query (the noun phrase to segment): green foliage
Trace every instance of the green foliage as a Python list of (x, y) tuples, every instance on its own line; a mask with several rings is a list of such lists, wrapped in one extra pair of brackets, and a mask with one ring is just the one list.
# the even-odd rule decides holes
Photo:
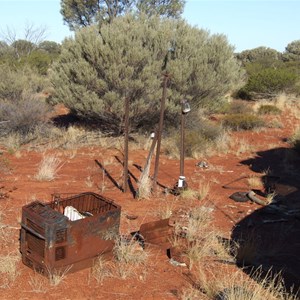
[[(222, 126), (218, 125), (207, 120), (203, 118), (198, 114), (194, 112), (190, 112), (186, 117), (184, 134), (185, 154), (186, 157), (193, 157), (199, 153), (205, 153), (209, 147), (213, 146), (224, 133)], [(173, 138), (174, 140), (173, 144), (166, 146), (166, 154), (170, 154), (175, 152), (179, 154), (180, 148), (180, 125), (177, 125), (177, 129), (172, 128), (166, 136)], [(178, 151), (174, 151), (175, 148)]]
[(40, 43), (39, 42), (38, 49), (46, 51), (46, 52), (55, 56), (60, 54), (61, 50), (61, 45), (55, 42), (51, 41), (44, 41)]
[(273, 105), (268, 104), (266, 105), (261, 105), (258, 110), (258, 114), (263, 115), (269, 114), (276, 115), (281, 114), (281, 110), (277, 107)]
[(183, 12), (184, 6), (186, 1), (184, 0), (162, 0), (157, 1), (149, 0), (138, 0), (140, 1), (136, 1), (137, 5), (138, 11), (145, 13), (149, 16), (152, 16), (157, 14), (161, 16), (168, 17), (173, 17), (178, 18)]
[(47, 79), (42, 77), (38, 75), (31, 69), (25, 66), (25, 67), (17, 69), (13, 69), (12, 67), (7, 64), (2, 64), (0, 70), (0, 99), (4, 100), (15, 101), (19, 100), (24, 95), (33, 94), (41, 92), (48, 84)]
[(299, 61), (300, 59), (300, 40), (295, 40), (287, 45), (285, 53), (283, 55), (283, 59), (286, 61)]
[(248, 74), (248, 82), (237, 94), (237, 96), (243, 99), (252, 100), (263, 97), (264, 98), (271, 98), (275, 96), (280, 92), (291, 93), (289, 92), (299, 94), (300, 90), (300, 58), (300, 40), (296, 40), (288, 44), (284, 53), (280, 53), (273, 49), (264, 47), (260, 47), (250, 50), (246, 50), (236, 55), (239, 60), (241, 60)]
[(270, 98), (275, 96), (280, 92), (284, 92), (288, 93), (292, 91), (297, 81), (297, 75), (292, 71), (286, 68), (280, 68), (276, 69), (272, 68), (267, 68), (251, 75), (250, 76), (246, 85), (239, 91), (238, 96), (243, 99), (245, 99)]
[(281, 59), (281, 53), (273, 49), (265, 47), (259, 47), (249, 50), (242, 51), (242, 52), (237, 54), (237, 58), (242, 61), (244, 65), (248, 63), (258, 63), (259, 65), (263, 65), (264, 67), (268, 67), (272, 66), (275, 62)]
[[(223, 133), (222, 127), (211, 123), (206, 120), (201, 120), (203, 121), (199, 122), (197, 127), (193, 126), (194, 127), (188, 126), (185, 133), (185, 155), (192, 158), (194, 154), (206, 151), (209, 147), (214, 144)], [(179, 143), (178, 146), (179, 148)]]
[(99, 0), (61, 0), (61, 13), (65, 22), (68, 24), (71, 30), (75, 30), (79, 28), (89, 26), (98, 22), (99, 22), (101, 26), (106, 23), (111, 23), (116, 17), (121, 16), (128, 12), (135, 12), (144, 13), (150, 16), (157, 14), (164, 17), (178, 17), (183, 11), (185, 0), (117, 0), (113, 1)]
[(229, 114), (224, 117), (223, 122), (223, 126), (237, 131), (240, 130), (249, 130), (261, 127), (265, 126), (264, 125), (264, 121), (260, 118), (252, 114)]
[(197, 131), (195, 130), (187, 130), (185, 134), (185, 156), (188, 157), (193, 157), (193, 153), (194, 153), (197, 151), (202, 152), (200, 151), (206, 148), (207, 148), (207, 144), (209, 143), (209, 140), (203, 135)]
[[(0, 48), (0, 64), (4, 64), (9, 65), (11, 69), (22, 69), (27, 66), (32, 69), (35, 69), (38, 73), (42, 75), (46, 75), (47, 71), (53, 62), (58, 58), (60, 49), (59, 48), (47, 48), (47, 44), (41, 44), (41, 48), (29, 42), (25, 41), (17, 41), (14, 46), (8, 46)], [(54, 44), (59, 45), (54, 42)]]
[(253, 111), (252, 107), (251, 107), (244, 101), (235, 101), (231, 103), (229, 109), (227, 113), (234, 114), (251, 114)]
[(187, 98), (195, 108), (205, 105), (209, 107), (241, 81), (242, 73), (233, 55), (233, 47), (229, 45), (225, 35), (214, 35), (210, 36), (208, 32), (191, 26), (182, 20), (161, 19), (157, 17), (148, 18), (144, 16), (137, 17), (129, 15), (115, 19), (111, 25), (102, 25), (100, 29), (94, 26), (84, 28), (76, 33), (75, 40), (71, 39), (66, 40), (62, 46), (62, 53), (59, 60), (53, 67), (52, 80), (56, 93), (52, 99), (52, 103), (63, 103), (76, 115), (89, 119), (98, 119), (108, 130), (115, 131), (119, 130), (123, 115), (124, 100), (127, 96), (130, 100), (130, 114), (132, 130), (142, 127), (144, 123), (155, 123), (158, 115), (162, 93), (162, 72), (170, 74), (167, 86), (167, 93), (166, 114), (179, 113), (180, 99)]
[(29, 55), (35, 48), (34, 42), (33, 44), (32, 42), (25, 40), (17, 40), (11, 44), (11, 47), (14, 49), (17, 56), (19, 59), (19, 57)]
[(22, 64), (26, 65), (26, 64), (33, 68), (37, 70), (39, 74), (44, 75), (46, 75), (48, 69), (51, 64), (52, 60), (51, 61), (51, 56), (47, 53), (46, 52), (37, 50), (30, 53), (27, 57), (23, 58), (22, 63)]

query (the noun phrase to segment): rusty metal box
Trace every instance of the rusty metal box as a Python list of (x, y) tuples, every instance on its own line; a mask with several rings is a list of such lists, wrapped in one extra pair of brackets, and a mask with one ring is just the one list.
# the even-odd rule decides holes
[[(115, 237), (119, 235), (119, 231), (121, 207), (109, 199), (95, 193), (88, 192), (72, 196), (64, 197), (60, 195), (55, 195), (50, 203), (43, 203), (39, 201), (32, 202), (22, 208), (22, 215), (20, 239), (20, 248), (23, 263), (36, 271), (45, 275), (49, 275), (52, 270), (64, 270), (69, 269), (70, 273), (88, 267), (92, 266), (94, 258), (102, 254), (111, 253), (114, 243)], [(65, 212), (71, 208), (75, 213), (75, 217)]]

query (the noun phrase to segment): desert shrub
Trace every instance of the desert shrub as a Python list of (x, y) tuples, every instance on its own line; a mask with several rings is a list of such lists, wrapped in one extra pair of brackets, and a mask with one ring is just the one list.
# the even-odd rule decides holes
[(258, 110), (258, 114), (263, 115), (270, 114), (274, 115), (281, 114), (281, 110), (274, 105), (271, 105), (267, 104), (265, 105), (261, 105)]
[(199, 152), (202, 150), (206, 149), (208, 146), (209, 140), (199, 132), (194, 130), (187, 130), (185, 134), (185, 155), (188, 157), (192, 157), (194, 152), (196, 151)]
[[(194, 121), (187, 122), (187, 125), (185, 131), (185, 155), (189, 157), (193, 157), (195, 153), (205, 152), (209, 146), (216, 142), (223, 133), (221, 126), (212, 123), (207, 120), (203, 119), (199, 119), (198, 122)], [(180, 135), (181, 134), (177, 133), (177, 145), (179, 150), (180, 144)]]
[(237, 54), (237, 58), (243, 62), (243, 64), (252, 63), (258, 63), (265, 66), (269, 66), (281, 58), (281, 53), (275, 50), (275, 49), (264, 47), (258, 47), (253, 49), (242, 51), (243, 52)]
[(19, 100), (25, 94), (33, 94), (41, 92), (44, 89), (50, 85), (47, 79), (39, 75), (30, 68), (26, 66), (18, 69), (13, 67), (8, 64), (2, 64), (0, 70), (0, 99), (5, 100), (4, 99), (12, 101)]
[(286, 50), (283, 54), (283, 59), (286, 61), (299, 61), (300, 53), (300, 40), (297, 40), (293, 41), (287, 45)]
[(111, 130), (120, 131), (120, 125), (123, 119), (125, 98), (130, 98), (130, 117), (132, 130), (142, 127), (152, 119), (158, 115), (162, 93), (162, 71), (171, 74), (167, 87), (166, 114), (179, 111), (180, 100), (185, 97), (190, 100), (195, 107), (205, 105), (209, 107), (240, 83), (243, 73), (233, 54), (233, 47), (229, 45), (225, 35), (210, 35), (207, 31), (192, 27), (182, 20), (161, 19), (156, 17), (149, 18), (127, 15), (116, 19), (112, 24), (103, 24), (100, 28), (92, 26), (83, 29), (77, 32), (74, 39), (66, 39), (62, 46), (62, 51), (59, 61), (53, 65), (52, 80), (55, 90), (51, 103), (62, 103), (78, 116), (82, 118), (99, 120), (102, 125), (107, 124), (106, 128)]
[(21, 73), (19, 73), (11, 69), (9, 65), (5, 64), (2, 64), (0, 70), (0, 99), (19, 99), (21, 96), (25, 86), (26, 86), (26, 80), (25, 76)]
[(229, 114), (224, 117), (223, 122), (223, 126), (229, 128), (233, 130), (250, 130), (256, 128), (258, 128), (264, 126), (264, 121), (260, 118), (252, 114)]
[(291, 70), (287, 68), (281, 67), (283, 68), (266, 68), (250, 75), (247, 83), (244, 87), (239, 90), (238, 95), (240, 98), (249, 100), (261, 98), (270, 98), (275, 97), (279, 92), (284, 92), (290, 93), (294, 89), (297, 82), (297, 74)]
[(235, 101), (231, 103), (230, 104), (230, 105), (228, 113), (235, 114), (248, 114), (252, 112), (252, 108), (245, 102), (247, 101)]
[(0, 101), (0, 136), (4, 136), (11, 133), (18, 133), (24, 136), (35, 131), (37, 128), (45, 126), (48, 122), (47, 116), (46, 116), (49, 111), (49, 106), (42, 100), (32, 97), (27, 98), (16, 101)]
[[(202, 117), (201, 113), (197, 112), (190, 112), (192, 113), (186, 116), (186, 122), (185, 126), (184, 133), (185, 156), (190, 157), (195, 157), (199, 154), (207, 153), (208, 149), (213, 146), (220, 142), (221, 136), (225, 134), (222, 126), (214, 123)], [(171, 128), (166, 134), (167, 136), (164, 140), (164, 154), (174, 157), (179, 157), (180, 147), (180, 142), (181, 138), (180, 127), (178, 127), (178, 120), (177, 123), (177, 129)]]
[(45, 51), (39, 51), (38, 50), (31, 52), (24, 60), (24, 64), (27, 64), (32, 68), (36, 69), (38, 73), (42, 75), (46, 75), (49, 67), (50, 67), (52, 61), (51, 60), (51, 56)]

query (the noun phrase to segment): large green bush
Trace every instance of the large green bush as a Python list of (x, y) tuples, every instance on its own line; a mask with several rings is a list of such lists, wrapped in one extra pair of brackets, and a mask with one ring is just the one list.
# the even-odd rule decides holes
[(245, 99), (270, 98), (275, 97), (278, 93), (283, 92), (289, 93), (293, 91), (297, 82), (297, 74), (291, 70), (287, 68), (267, 68), (255, 73), (251, 74), (246, 85), (239, 91), (238, 96)]
[(239, 60), (245, 65), (251, 63), (251, 64), (256, 63), (257, 63), (265, 67), (269, 67), (273, 65), (277, 62), (275, 61), (281, 60), (282, 54), (274, 49), (265, 47), (258, 47), (256, 48), (242, 51), (242, 52), (236, 55)]
[(117, 18), (110, 25), (102, 25), (100, 29), (94, 26), (82, 29), (76, 33), (75, 39), (67, 39), (62, 46), (62, 53), (60, 59), (53, 67), (52, 80), (56, 92), (52, 99), (52, 103), (63, 103), (77, 116), (87, 119), (96, 119), (102, 123), (106, 129), (118, 130), (123, 117), (124, 101), (126, 97), (130, 99), (130, 114), (132, 130), (142, 127), (144, 123), (153, 123), (157, 120), (162, 92), (162, 83), (163, 73), (170, 75), (167, 87), (167, 113), (180, 112), (179, 103), (182, 98), (187, 98), (194, 107), (213, 104), (236, 85), (242, 77), (242, 72), (233, 54), (233, 47), (229, 45), (225, 35), (210, 35), (207, 31), (192, 27), (182, 20), (175, 20), (161, 19), (157, 17), (150, 18), (127, 15)]
[(8, 64), (2, 64), (0, 67), (0, 100), (6, 100), (15, 101), (19, 100), (25, 94), (35, 94), (40, 92), (49, 85), (47, 78), (43, 77), (38, 74), (33, 70), (27, 66), (15, 68)]

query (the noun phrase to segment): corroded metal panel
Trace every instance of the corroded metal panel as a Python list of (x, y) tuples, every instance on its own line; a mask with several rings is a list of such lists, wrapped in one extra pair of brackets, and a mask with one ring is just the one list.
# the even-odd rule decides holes
[(174, 235), (174, 227), (172, 221), (168, 218), (169, 219), (165, 219), (142, 224), (140, 228), (139, 233), (144, 239), (145, 244), (152, 244), (160, 246), (162, 248), (166, 249), (170, 247), (171, 245), (171, 240)]
[[(98, 256), (112, 251), (114, 244), (114, 239), (119, 235), (119, 231), (121, 207), (116, 204), (111, 200), (95, 193), (85, 193), (66, 197), (55, 195), (52, 202), (47, 203), (43, 203), (39, 201), (32, 202), (22, 208), (22, 214), (20, 246), (23, 263), (32, 268), (46, 275), (50, 270), (57, 269), (66, 269), (71, 267), (70, 272), (91, 266), (94, 259)], [(77, 211), (82, 218), (73, 221), (63, 213), (66, 207), (71, 207)]]

